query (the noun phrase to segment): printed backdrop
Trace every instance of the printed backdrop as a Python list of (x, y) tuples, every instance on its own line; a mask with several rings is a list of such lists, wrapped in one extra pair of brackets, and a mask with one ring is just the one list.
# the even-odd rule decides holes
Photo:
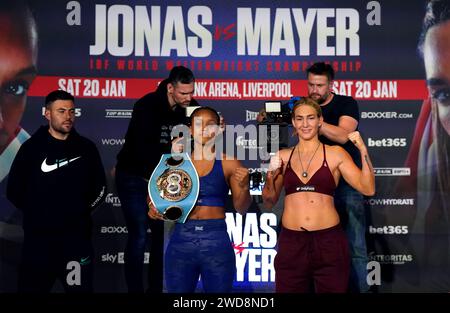
[[(59, 88), (69, 91), (76, 97), (77, 116), (76, 129), (95, 142), (101, 154), (108, 177), (108, 194), (105, 203), (94, 214), (94, 243), (96, 254), (95, 290), (99, 292), (125, 292), (126, 287), (123, 275), (123, 255), (127, 234), (113, 178), (116, 155), (122, 146), (134, 102), (146, 93), (153, 91), (174, 65), (183, 65), (192, 69), (197, 79), (196, 96), (200, 104), (215, 107), (224, 117), (227, 124), (256, 125), (256, 114), (268, 100), (288, 101), (291, 96), (306, 95), (305, 69), (314, 62), (323, 61), (331, 63), (336, 71), (335, 92), (356, 97), (360, 108), (360, 129), (368, 146), (376, 170), (377, 194), (366, 200), (368, 222), (366, 232), (369, 248), (369, 259), (381, 264), (381, 283), (372, 288), (381, 292), (423, 291), (420, 276), (420, 254), (410, 239), (424, 234), (412, 232), (413, 215), (404, 213), (414, 209), (416, 199), (393, 191), (398, 178), (410, 175), (411, 171), (405, 164), (420, 109), (427, 96), (423, 63), (416, 50), (424, 9), (423, 1), (394, 1), (329, 0), (309, 1), (196, 1), (109, 0), (99, 1), (57, 1), (31, 0), (31, 6), (37, 22), (39, 37), (38, 76), (32, 84), (21, 126), (30, 133), (46, 122), (42, 115), (44, 97), (49, 91)], [(235, 291), (273, 292), (274, 288), (273, 260), (276, 253), (277, 227), (282, 209), (280, 204), (273, 214), (262, 210), (259, 189), (254, 188), (254, 203), (245, 217), (234, 214), (231, 206), (227, 208), (227, 221), (230, 235), (235, 245), (237, 272), (235, 283)], [(0, 291), (16, 290), (15, 279), (21, 239), (19, 234), (10, 243), (4, 239), (1, 248)], [(256, 138), (236, 138), (236, 145), (249, 153), (259, 148)], [(259, 159), (243, 161), (253, 171), (261, 171), (265, 162)], [(0, 207), (10, 206), (2, 193)]]

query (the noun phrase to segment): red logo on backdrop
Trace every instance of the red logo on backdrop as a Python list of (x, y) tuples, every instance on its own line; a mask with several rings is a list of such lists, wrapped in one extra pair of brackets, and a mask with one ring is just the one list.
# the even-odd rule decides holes
[(237, 245), (236, 246), (233, 242), (232, 244), (234, 249), (237, 250), (236, 254), (239, 254), (246, 248), (241, 246), (245, 243), (243, 242), (241, 243)]
[(214, 36), (214, 40), (219, 40), (223, 38), (224, 41), (226, 41), (236, 36), (236, 32), (231, 31), (235, 26), (237, 24), (233, 23), (225, 27), (219, 26), (221, 25), (216, 25)]

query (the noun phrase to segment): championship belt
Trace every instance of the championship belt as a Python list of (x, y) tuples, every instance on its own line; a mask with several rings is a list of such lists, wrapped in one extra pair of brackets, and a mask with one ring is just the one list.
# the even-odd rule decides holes
[(163, 154), (157, 166), (151, 176), (148, 185), (148, 191), (151, 201), (159, 212), (163, 215), (164, 219), (171, 221), (175, 221), (183, 224), (194, 207), (196, 203), (199, 192), (199, 178), (196, 170), (188, 154), (183, 153), (181, 154)]

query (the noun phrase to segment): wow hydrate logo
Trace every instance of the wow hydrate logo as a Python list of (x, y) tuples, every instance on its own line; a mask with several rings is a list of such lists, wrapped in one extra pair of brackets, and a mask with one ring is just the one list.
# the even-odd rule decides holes
[(244, 218), (242, 215), (234, 213), (226, 213), (226, 220), (228, 233), (233, 244), (236, 257), (236, 266), (237, 272), (236, 281), (241, 282), (245, 281), (252, 282), (274, 282), (275, 278), (274, 261), (276, 253), (277, 234), (275, 230), (277, 223), (277, 218), (275, 214), (271, 213), (265, 213), (258, 216), (256, 213), (247, 213)]
[[(237, 56), (306, 56), (310, 55), (325, 56), (360, 56), (360, 38), (358, 33), (360, 26), (360, 13), (354, 8), (302, 8), (230, 7), (226, 8), (234, 18), (223, 22), (224, 16), (220, 16), (220, 24), (215, 17), (216, 12), (222, 12), (220, 4), (208, 6), (176, 6), (112, 5), (96, 4), (95, 9), (95, 40), (89, 47), (90, 56), (108, 55), (119, 57), (142, 57), (146, 56), (159, 57), (209, 57), (213, 52), (215, 43), (220, 41), (234, 43)], [(378, 25), (373, 17), (370, 22), (370, 14), (376, 15), (379, 5), (367, 9), (367, 24)]]

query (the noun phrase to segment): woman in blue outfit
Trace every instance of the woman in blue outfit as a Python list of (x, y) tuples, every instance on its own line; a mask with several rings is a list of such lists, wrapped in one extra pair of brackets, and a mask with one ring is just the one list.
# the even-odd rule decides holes
[[(225, 204), (230, 188), (234, 207), (238, 213), (244, 214), (251, 203), (251, 197), (249, 191), (249, 179), (248, 170), (237, 160), (215, 151), (215, 138), (219, 131), (220, 117), (214, 109), (207, 107), (200, 107), (192, 112), (190, 129), (193, 137), (193, 148), (191, 158), (200, 179), (200, 190), (196, 205), (184, 224), (176, 224), (165, 253), (165, 269), (166, 287), (168, 292), (175, 293), (194, 292), (200, 276), (202, 281), (204, 291), (210, 293), (231, 292), (236, 269), (234, 251), (227, 230), (225, 219)], [(163, 219), (161, 215), (150, 202), (149, 217), (155, 219)]]

